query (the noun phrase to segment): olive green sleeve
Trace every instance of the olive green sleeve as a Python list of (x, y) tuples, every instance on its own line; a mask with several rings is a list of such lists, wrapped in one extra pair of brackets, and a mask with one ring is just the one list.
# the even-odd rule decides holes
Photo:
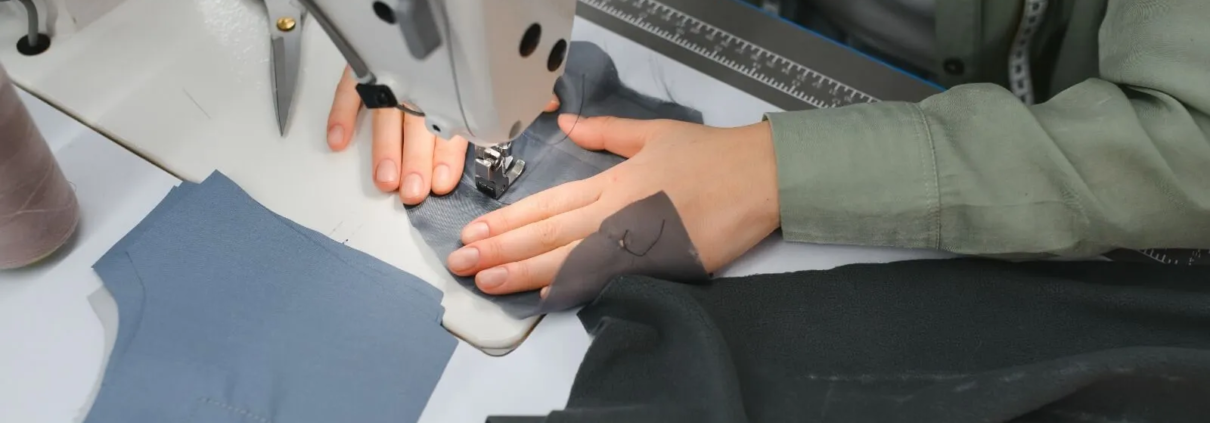
[(1078, 256), (1098, 254), (1114, 248), (1210, 248), (1210, 44), (1210, 0), (1111, 1), (1100, 31), (1100, 79), (1090, 79), (1062, 92), (1043, 105), (1025, 106), (1004, 88), (988, 84), (960, 86), (919, 103), (883, 103), (769, 115), (776, 149), (783, 235), (793, 241), (942, 249), (965, 254), (1051, 254)]

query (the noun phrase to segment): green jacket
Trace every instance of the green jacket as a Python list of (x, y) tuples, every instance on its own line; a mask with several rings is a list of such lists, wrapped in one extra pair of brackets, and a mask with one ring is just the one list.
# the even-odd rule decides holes
[(1008, 82), (1008, 49), (1022, 14), (1022, 0), (937, 0), (938, 68), (950, 71), (944, 82), (953, 88), (918, 103), (882, 103), (768, 115), (776, 148), (783, 236), (794, 241), (939, 249), (977, 255), (1053, 254), (1071, 256), (1095, 255), (1116, 248), (1210, 248), (1210, 0), (1053, 0), (1031, 44), (1035, 93), (1040, 103), (1029, 107), (1002, 86)]

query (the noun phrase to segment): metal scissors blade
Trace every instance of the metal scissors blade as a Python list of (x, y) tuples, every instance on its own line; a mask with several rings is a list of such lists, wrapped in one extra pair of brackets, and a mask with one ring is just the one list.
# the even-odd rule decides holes
[(305, 9), (290, 0), (265, 0), (269, 24), (274, 100), (280, 133), (284, 136), (298, 79), (301, 51), (301, 33)]

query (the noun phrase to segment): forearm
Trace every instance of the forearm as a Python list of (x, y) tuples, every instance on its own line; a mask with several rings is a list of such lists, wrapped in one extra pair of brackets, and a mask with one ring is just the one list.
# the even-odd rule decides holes
[(889, 103), (770, 115), (777, 153), (783, 235), (797, 241), (942, 249), (967, 254), (1019, 254), (1093, 255), (1113, 248), (1210, 247), (1210, 116), (1210, 52), (1205, 49), (1210, 37), (1202, 22), (1210, 18), (1210, 4), (1189, 0), (1170, 0), (1163, 7), (1143, 10), (1132, 2), (1113, 3), (1103, 25), (1101, 63), (1103, 78), (1086, 81), (1037, 106), (1027, 107), (1002, 88), (990, 85), (961, 86), (917, 104)]

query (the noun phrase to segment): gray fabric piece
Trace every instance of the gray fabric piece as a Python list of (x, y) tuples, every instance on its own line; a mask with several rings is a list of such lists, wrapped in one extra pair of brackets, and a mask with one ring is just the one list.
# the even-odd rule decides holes
[[(102, 256), (94, 266), (94, 270), (102, 279), (121, 310), (119, 317), (119, 333), (111, 355), (120, 357), (128, 344), (132, 333), (137, 332), (137, 326), (142, 314), (143, 288), (135, 271), (125, 256), (127, 249), (143, 235), (150, 226), (175, 206), (180, 199), (188, 195), (198, 184), (183, 182), (180, 186), (172, 188), (163, 200), (140, 222)], [(274, 215), (281, 221), (331, 252), (340, 255), (344, 261), (352, 265), (370, 269), (385, 276), (397, 276), (401, 271), (360, 251), (346, 247), (323, 235), (284, 218)], [(418, 302), (418, 309), (439, 323), (443, 313), (440, 303), (443, 294), (440, 290), (408, 274), (404, 283), (410, 288), (416, 288), (419, 293), (432, 300)], [(113, 366), (117, 360), (110, 360), (106, 371)]]
[(94, 266), (118, 304), (120, 327), (100, 391), (85, 423), (148, 421), (211, 422), (405, 422), (418, 420), (456, 345), (455, 338), (439, 326), (441, 293), (423, 281), (269, 212), (241, 191), (235, 184), (217, 172), (200, 185), (185, 184), (169, 193), (163, 202)]
[[(605, 115), (638, 119), (671, 119), (702, 124), (701, 112), (670, 102), (643, 95), (623, 85), (612, 60), (600, 47), (588, 42), (572, 42), (564, 76), (556, 83), (555, 92), (562, 104), (558, 112), (541, 115), (513, 144), (514, 155), (526, 160), (526, 170), (508, 191), (497, 201), (475, 190), (472, 166), (467, 167), (459, 186), (453, 193), (443, 196), (431, 196), (423, 203), (408, 209), (409, 220), (442, 261), (451, 253), (462, 246), (460, 235), (463, 227), (478, 217), (528, 196), (561, 184), (590, 177), (610, 168), (625, 159), (610, 153), (587, 151), (571, 142), (557, 125), (557, 115), (563, 113), (573, 113), (588, 117)], [(537, 291), (497, 296), (485, 294), (477, 289), (472, 278), (453, 276), (462, 286), (496, 303), (512, 316), (526, 317), (550, 311), (542, 303)], [(467, 161), (473, 163), (473, 151), (469, 151)]]
[(677, 282), (706, 282), (709, 277), (674, 205), (665, 192), (661, 192), (627, 206), (603, 221), (599, 231), (586, 238), (572, 250), (557, 274), (547, 296), (537, 310), (542, 313), (570, 308), (590, 301), (600, 293), (612, 278), (624, 275), (644, 275)]

